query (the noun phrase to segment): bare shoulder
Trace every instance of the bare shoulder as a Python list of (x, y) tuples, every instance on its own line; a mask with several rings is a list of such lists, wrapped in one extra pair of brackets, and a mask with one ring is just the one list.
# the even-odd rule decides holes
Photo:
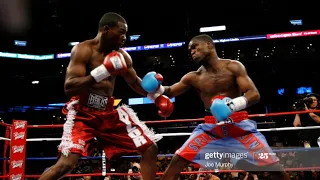
[(194, 83), (199, 75), (198, 69), (197, 71), (193, 71), (189, 72), (183, 76), (181, 80), (185, 83), (188, 84), (193, 84), (193, 81)]
[(88, 41), (84, 41), (74, 46), (71, 51), (71, 61), (88, 61), (91, 57), (93, 53), (92, 47)]
[(228, 59), (229, 60), (222, 60), (225, 61), (227, 69), (234, 73), (238, 74), (239, 73), (245, 72), (246, 71), (245, 67), (241, 62), (236, 60), (232, 60)]
[(118, 52), (119, 52), (123, 55), (126, 62), (127, 66), (130, 66), (132, 63), (132, 59), (129, 53), (128, 53), (124, 50), (123, 49), (119, 49)]

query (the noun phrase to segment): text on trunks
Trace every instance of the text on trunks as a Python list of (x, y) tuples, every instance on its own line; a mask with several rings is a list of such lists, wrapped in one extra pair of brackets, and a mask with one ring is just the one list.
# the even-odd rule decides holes
[(88, 100), (88, 107), (104, 110), (108, 102), (108, 98), (106, 97), (94, 94), (90, 94)]

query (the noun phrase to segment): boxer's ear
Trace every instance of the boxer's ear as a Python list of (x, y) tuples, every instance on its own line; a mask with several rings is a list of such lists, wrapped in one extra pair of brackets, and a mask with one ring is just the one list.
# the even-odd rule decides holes
[(214, 48), (213, 44), (211, 43), (213, 42), (207, 41), (207, 43), (206, 43), (208, 48), (210, 49)]
[(103, 31), (106, 32), (110, 29), (110, 26), (109, 25), (105, 25), (103, 28)]

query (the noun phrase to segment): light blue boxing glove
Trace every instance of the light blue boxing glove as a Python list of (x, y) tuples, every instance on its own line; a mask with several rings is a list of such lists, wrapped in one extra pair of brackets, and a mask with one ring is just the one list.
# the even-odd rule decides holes
[(141, 84), (142, 88), (149, 93), (153, 93), (152, 94), (156, 93), (163, 94), (164, 90), (164, 87), (160, 84), (163, 82), (163, 78), (161, 74), (157, 74), (157, 73), (153, 71), (148, 73), (143, 77)]
[(232, 99), (228, 97), (221, 99), (215, 97), (212, 99), (212, 103), (210, 107), (210, 110), (212, 114), (218, 122), (224, 121), (229, 118), (229, 116), (233, 114), (234, 112), (239, 111), (246, 108), (247, 106), (247, 100), (244, 96), (240, 96), (242, 97), (239, 97)]

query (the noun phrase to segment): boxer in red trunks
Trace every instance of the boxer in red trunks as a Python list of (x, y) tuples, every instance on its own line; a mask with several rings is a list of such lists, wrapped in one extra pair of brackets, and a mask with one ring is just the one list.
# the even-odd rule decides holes
[[(61, 178), (75, 167), (78, 161), (81, 156), (87, 156), (90, 151), (89, 146), (93, 139), (96, 137), (101, 148), (103, 148), (106, 154), (108, 159), (127, 153), (137, 152), (142, 155), (141, 164), (141, 171), (143, 180), (154, 180), (156, 173), (157, 147), (155, 143), (162, 138), (157, 136), (140, 121), (133, 110), (127, 106), (123, 105), (115, 109), (113, 108), (114, 100), (112, 96), (114, 89), (115, 79), (117, 75), (121, 75), (131, 88), (141, 95), (146, 96), (147, 94), (141, 87), (141, 80), (137, 75), (132, 65), (132, 60), (129, 54), (120, 48), (126, 40), (127, 24), (124, 18), (115, 13), (105, 13), (99, 22), (99, 27), (97, 36), (93, 39), (82, 42), (72, 48), (70, 62), (67, 69), (64, 89), (67, 96), (72, 97), (63, 110), (67, 120), (64, 125), (63, 130), (62, 140), (59, 146), (60, 157), (56, 164), (51, 167), (41, 175), (40, 180), (55, 180)], [(154, 102), (159, 108), (160, 115), (166, 117), (170, 115), (173, 110), (173, 105), (166, 96), (162, 96)]]
[[(171, 86), (163, 87), (150, 86), (151, 82), (157, 81), (158, 74), (151, 72), (144, 76), (142, 80), (142, 85), (145, 90), (149, 92), (148, 96), (151, 100), (162, 94), (172, 97), (178, 96), (191, 88), (196, 88), (206, 109), (211, 115), (206, 117), (206, 123), (198, 125), (189, 138), (176, 152), (167, 169), (161, 179), (166, 180), (178, 179), (181, 170), (190, 162), (200, 164), (203, 168), (218, 169), (241, 169), (247, 171), (272, 171), (273, 175), (273, 179), (289, 179), (289, 177), (284, 171), (277, 158), (268, 144), (265, 138), (256, 128), (256, 123), (248, 118), (248, 113), (244, 111), (238, 112), (260, 101), (260, 95), (255, 85), (248, 75), (244, 66), (238, 61), (226, 59), (220, 59), (217, 55), (212, 37), (203, 34), (194, 37), (190, 42), (188, 47), (193, 60), (202, 66), (196, 71), (190, 72), (183, 76), (179, 82)], [(260, 156), (262, 155), (268, 155), (268, 157)]]

